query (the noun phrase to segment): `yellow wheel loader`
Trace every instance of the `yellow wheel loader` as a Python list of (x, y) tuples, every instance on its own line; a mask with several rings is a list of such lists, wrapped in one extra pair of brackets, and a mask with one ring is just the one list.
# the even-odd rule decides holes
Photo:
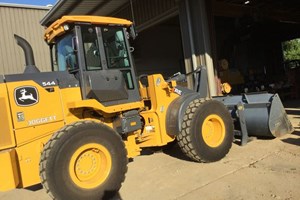
[[(238, 97), (233, 100), (225, 97), (207, 98), (207, 86), (205, 68), (195, 72), (198, 78), (196, 89), (192, 90), (178, 86), (176, 82), (186, 77), (179, 74), (166, 80), (159, 74), (142, 76), (137, 79), (131, 54), (128, 38), (135, 35), (130, 21), (114, 18), (94, 16), (63, 16), (45, 30), (45, 39), (51, 50), (52, 72), (40, 72), (35, 65), (32, 50), (28, 42), (19, 36), (14, 37), (25, 52), (26, 66), (24, 74), (4, 75), (0, 77), (0, 114), (1, 118), (0, 161), (1, 165), (0, 178), (0, 190), (4, 191), (15, 188), (23, 188), (42, 183), (48, 194), (54, 199), (107, 199), (120, 189), (127, 170), (127, 159), (140, 155), (142, 148), (165, 145), (177, 139), (179, 145), (184, 153), (193, 160), (199, 162), (210, 162), (222, 159), (230, 150), (234, 134), (234, 121), (238, 121), (247, 107), (242, 98)], [(278, 118), (282, 133), (290, 132), (285, 113), (280, 111), (282, 116)], [(247, 121), (247, 112), (241, 121)], [(240, 116), (233, 116), (233, 113), (240, 113)], [(278, 133), (278, 125), (274, 128)], [(242, 126), (241, 131), (247, 131)]]

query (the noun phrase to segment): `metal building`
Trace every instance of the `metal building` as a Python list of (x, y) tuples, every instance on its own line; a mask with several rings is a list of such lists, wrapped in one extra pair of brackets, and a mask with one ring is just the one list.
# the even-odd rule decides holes
[[(282, 55), (282, 42), (300, 37), (299, 29), (300, 25), (300, 5), (299, 0), (278, 0), (274, 1), (263, 0), (162, 0), (59, 0), (48, 13), (46, 7), (34, 7), (22, 8), (14, 6), (0, 6), (1, 22), (1, 30), (6, 35), (2, 38), (0, 52), (0, 74), (22, 72), (23, 58), (20, 48), (15, 45), (11, 33), (5, 33), (12, 30), (29, 40), (33, 46), (37, 65), (43, 71), (50, 69), (48, 50), (42, 39), (43, 28), (38, 24), (39, 20), (43, 26), (48, 26), (55, 20), (64, 15), (97, 15), (121, 17), (134, 21), (140, 36), (131, 44), (136, 48), (133, 53), (138, 74), (145, 74), (161, 73), (167, 77), (179, 71), (183, 73), (189, 72), (200, 65), (206, 65), (208, 69), (210, 92), (213, 96), (220, 93), (216, 89), (215, 77), (220, 78), (222, 82), (230, 82), (239, 94), (246, 87), (254, 90), (262, 85), (277, 85), (277, 82), (290, 82), (289, 74), (297, 74), (285, 67)], [(28, 17), (29, 13), (35, 13), (36, 17)], [(279, 92), (286, 89), (279, 88), (273, 92)], [(17, 14), (10, 16), (8, 10)], [(187, 85), (192, 86), (192, 80)], [(298, 82), (291, 85), (300, 85)], [(33, 32), (41, 30), (37, 33)]]
[[(42, 20), (41, 23), (46, 26), (63, 15), (105, 15), (126, 18), (134, 21), (139, 32), (139, 36), (133, 44), (135, 48), (134, 55), (138, 73), (161, 73), (166, 77), (177, 71), (188, 72), (200, 65), (206, 65), (208, 69), (210, 92), (212, 96), (220, 93), (220, 87), (214, 86), (221, 81), (228, 82), (233, 85), (236, 93), (244, 92), (249, 87), (251, 92), (264, 88), (272, 92), (287, 93), (296, 85), (300, 85), (299, 83), (291, 82), (296, 78), (289, 75), (296, 74), (293, 67), (285, 67), (282, 50), (282, 43), (288, 40), (299, 38), (300, 16), (300, 5), (299, 0), (277, 0), (271, 1), (265, 0), (162, 0), (60, 0), (56, 4)], [(270, 85), (280, 85), (282, 82), (292, 85), (287, 88), (265, 88)], [(192, 85), (191, 80), (188, 85)]]
[(40, 70), (43, 71), (50, 70), (50, 65), (49, 50), (46, 44), (43, 39), (43, 35), (44, 29), (39, 22), (48, 11), (49, 9), (48, 7), (38, 6), (32, 6), (12, 4), (8, 4), (0, 3), (0, 33), (1, 37), (0, 42), (0, 74), (7, 74), (22, 73), (24, 69), (25, 61), (24, 55), (21, 48), (17, 45), (14, 38), (14, 33), (26, 39), (32, 46), (35, 57), (35, 61)]
[[(143, 32), (144, 36), (137, 46), (143, 47), (146, 42), (150, 45), (146, 48), (139, 48), (134, 56), (136, 61), (138, 73), (146, 72), (153, 73), (161, 73), (167, 77), (178, 71), (187, 72), (197, 68), (200, 64), (205, 64), (208, 70), (209, 90), (211, 95), (216, 95), (215, 85), (210, 46), (210, 36), (208, 30), (207, 18), (205, 6), (205, 0), (192, 0), (186, 1), (166, 0), (162, 1), (156, 0), (129, 0), (123, 0), (109, 1), (101, 0), (97, 1), (89, 0), (59, 0), (41, 21), (41, 25), (48, 26), (56, 19), (64, 15), (106, 15), (126, 18), (135, 21), (138, 30)], [(161, 27), (155, 28), (156, 35), (150, 32), (147, 36), (144, 31), (149, 29), (160, 22), (169, 19), (173, 17), (179, 17), (184, 26), (178, 26), (175, 19), (175, 26), (171, 25), (169, 28)], [(191, 10), (196, 9), (195, 13)], [(192, 85), (191, 81), (188, 85)], [(136, 13), (136, 19), (134, 16)]]

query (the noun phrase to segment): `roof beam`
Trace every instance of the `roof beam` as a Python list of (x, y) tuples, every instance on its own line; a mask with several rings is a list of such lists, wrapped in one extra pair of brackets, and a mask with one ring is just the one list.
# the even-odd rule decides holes
[(253, 8), (250, 6), (241, 5), (228, 3), (220, 2), (216, 2), (216, 1), (212, 4), (213, 8), (213, 11), (215, 16), (238, 17), (244, 16), (246, 14), (252, 14), (253, 12)]
[(74, 12), (74, 9), (82, 2), (80, 1), (76, 1), (73, 3), (72, 4), (68, 9), (65, 14), (66, 15), (70, 14), (70, 12), (71, 14), (73, 10)]
[(259, 4), (259, 6), (255, 6), (239, 4), (227, 3), (218, 1), (214, 1), (213, 4), (213, 8), (214, 16), (233, 17), (241, 17), (247, 15), (253, 15), (257, 16), (261, 19), (269, 19), (282, 22), (299, 23), (300, 23), (300, 15), (298, 12), (292, 13), (288, 10), (280, 9), (275, 8), (277, 7), (272, 7), (272, 3)]
[(87, 14), (87, 15), (91, 15), (94, 14), (99, 10), (110, 2), (110, 0), (106, 0), (102, 2), (101, 2), (96, 6), (90, 10)]

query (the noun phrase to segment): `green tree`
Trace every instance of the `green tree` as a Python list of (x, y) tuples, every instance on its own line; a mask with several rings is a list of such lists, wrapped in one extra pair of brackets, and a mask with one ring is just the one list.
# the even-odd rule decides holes
[(287, 41), (282, 44), (283, 49), (284, 61), (295, 60), (300, 60), (300, 39), (296, 39), (288, 41)]

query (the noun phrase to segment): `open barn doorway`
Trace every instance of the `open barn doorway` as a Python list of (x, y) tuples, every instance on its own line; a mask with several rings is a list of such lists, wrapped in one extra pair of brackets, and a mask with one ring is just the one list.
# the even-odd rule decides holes
[(137, 72), (140, 76), (140, 74), (149, 74), (160, 73), (166, 78), (178, 72), (185, 73), (185, 69), (184, 62), (181, 37), (179, 20), (178, 16), (175, 16), (144, 30), (139, 33), (138, 37), (134, 40), (132, 44), (135, 49), (133, 53), (136, 65)]

